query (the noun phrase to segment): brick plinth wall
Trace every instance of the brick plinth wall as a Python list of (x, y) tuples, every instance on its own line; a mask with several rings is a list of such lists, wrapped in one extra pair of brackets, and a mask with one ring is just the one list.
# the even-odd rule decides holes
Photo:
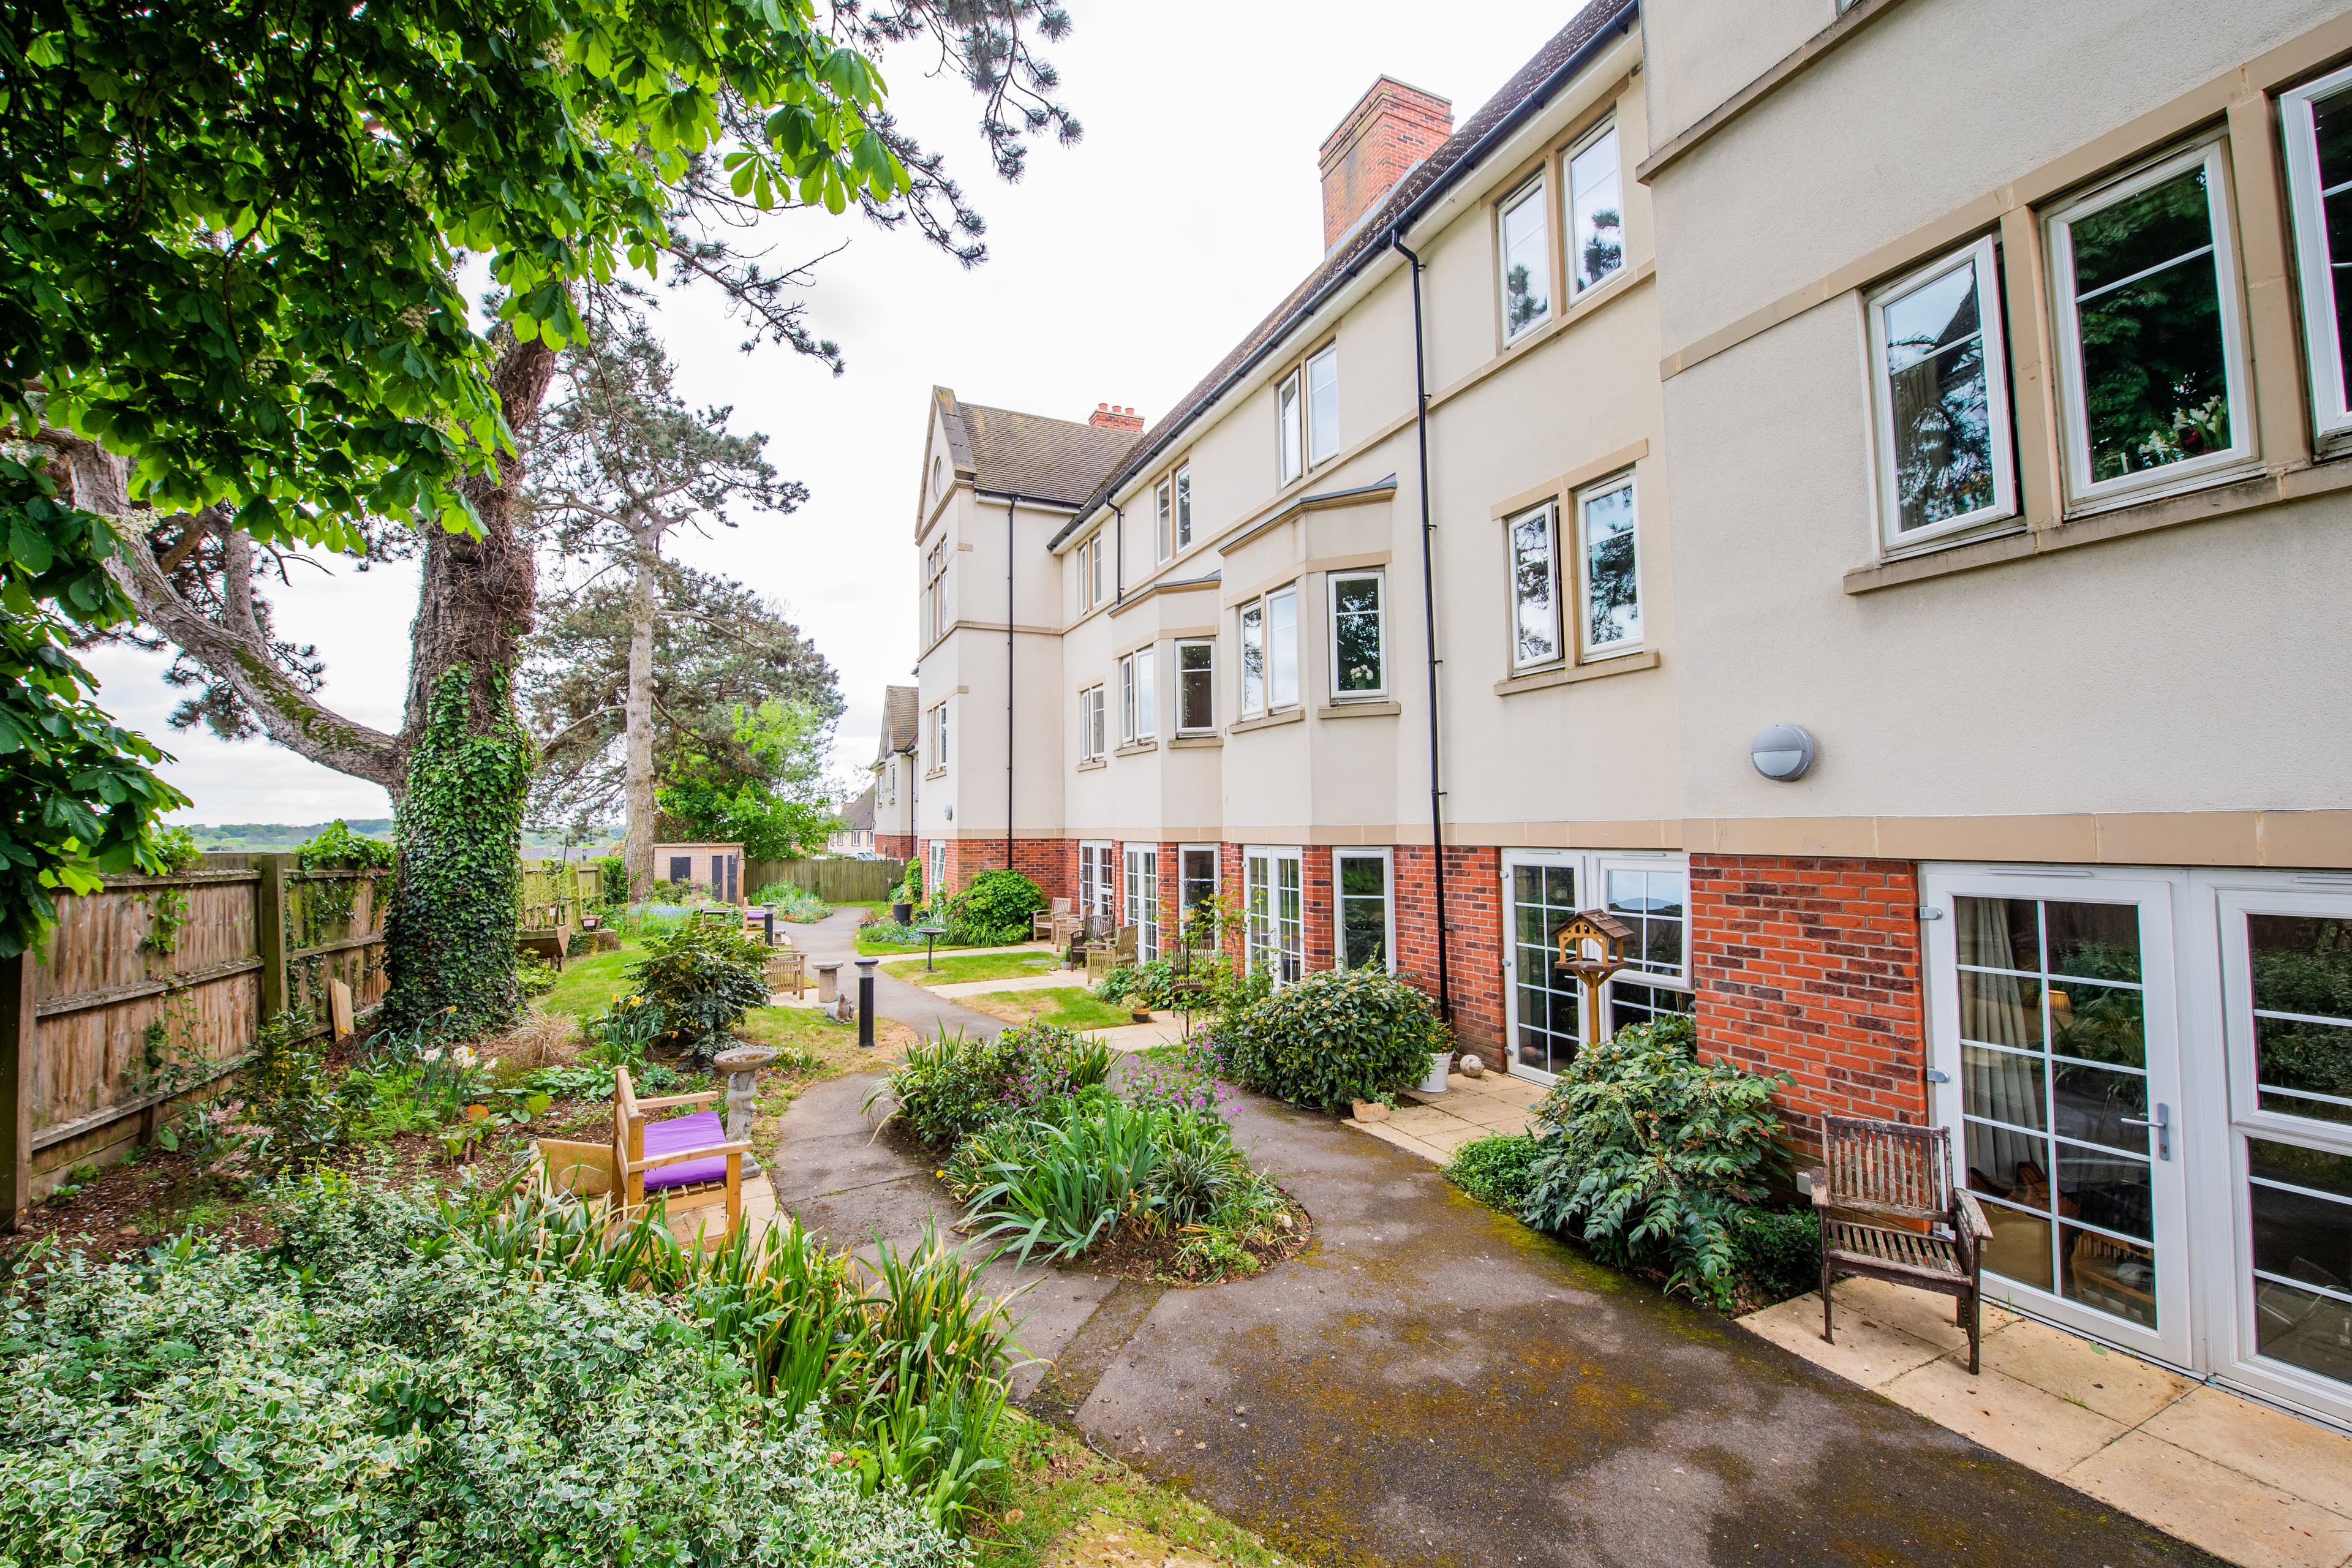
[(1818, 1149), (1823, 1113), (1925, 1122), (1927, 1117), (1923, 1002), (1916, 866), (1906, 861), (1791, 857), (1737, 857), (1692, 854), (1689, 869), (1692, 962), (1701, 1047), (1754, 1070), (1788, 1072), (1796, 1081), (1777, 1099), (1793, 1142)]
[[(1448, 981), (1455, 1035), (1464, 1049), (1479, 1049), (1490, 1065), (1498, 1066), (1506, 1028), (1502, 989), (1500, 850), (1491, 847), (1451, 847), (1445, 852)], [(1434, 915), (1436, 901), (1433, 858), (1427, 847), (1398, 846), (1392, 852), (1398, 971), (1434, 995), (1438, 972)]]
[(917, 840), (912, 835), (883, 835), (876, 834), (873, 848), (877, 855), (904, 862), (917, 859)]
[[(1071, 898), (1075, 903), (1077, 892), (1077, 854), (1076, 841), (1058, 838), (1015, 837), (1013, 847), (1013, 867), (1035, 881), (1046, 898)], [(947, 839), (946, 870), (949, 890), (961, 890), (983, 871), (1003, 868), (1006, 862), (1004, 840), (1001, 837), (983, 839)], [(929, 879), (930, 838), (914, 839), (915, 851)]]

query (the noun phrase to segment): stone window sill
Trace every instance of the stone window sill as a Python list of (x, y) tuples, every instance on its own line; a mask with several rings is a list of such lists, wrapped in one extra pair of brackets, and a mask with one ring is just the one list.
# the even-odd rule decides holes
[(948, 769), (943, 767), (928, 770), (922, 776), (928, 781), (939, 779), (947, 776)]
[(1186, 749), (1221, 747), (1223, 743), (1223, 736), (1213, 733), (1181, 734), (1171, 739), (1169, 743), (1171, 749)]
[(1304, 708), (1293, 708), (1274, 713), (1237, 721), (1228, 728), (1227, 734), (1240, 734), (1279, 725), (1303, 721), (1306, 716)]
[(1122, 757), (1142, 754), (1158, 749), (1157, 739), (1147, 739), (1123, 744), (1116, 749), (1113, 755)]
[(1497, 696), (1507, 696), (1658, 668), (1661, 658), (1655, 650), (1647, 650), (1505, 679), (1496, 683), (1493, 689)]
[(1337, 702), (1320, 708), (1318, 711), (1318, 720), (1326, 720), (1395, 716), (1402, 714), (1402, 704), (1394, 700), (1355, 700)]
[(1098, 756), (1094, 758), (1080, 761), (1076, 765), (1076, 771), (1090, 771), (1107, 768), (1107, 759)]

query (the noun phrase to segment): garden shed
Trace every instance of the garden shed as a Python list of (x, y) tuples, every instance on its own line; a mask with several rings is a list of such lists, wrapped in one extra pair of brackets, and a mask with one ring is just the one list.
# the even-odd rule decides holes
[(741, 843), (700, 842), (697, 843), (657, 843), (654, 849), (653, 876), (658, 880), (693, 888), (717, 900), (733, 903), (742, 902), (743, 847)]

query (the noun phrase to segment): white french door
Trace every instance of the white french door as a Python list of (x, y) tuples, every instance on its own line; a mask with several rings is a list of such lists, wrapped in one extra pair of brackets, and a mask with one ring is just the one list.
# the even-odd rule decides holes
[(1129, 844), (1124, 847), (1125, 923), (1138, 928), (1138, 962), (1150, 963), (1160, 957), (1157, 844)]
[(1113, 916), (1114, 893), (1113, 845), (1101, 841), (1081, 841), (1079, 847), (1080, 866), (1079, 914), (1108, 920)]
[(1250, 970), (1267, 969), (1277, 986), (1297, 981), (1304, 972), (1302, 851), (1298, 848), (1249, 846), (1244, 847), (1244, 885), (1247, 963)]
[[(1681, 854), (1600, 853), (1562, 850), (1506, 850), (1502, 857), (1505, 985), (1509, 1067), (1513, 1074), (1545, 1083), (1553, 1082), (1582, 1047), (1625, 1026), (1693, 1010), (1687, 956), (1686, 860)], [(1552, 934), (1574, 914), (1591, 908), (1605, 908), (1635, 931), (1630, 966), (1602, 987), (1603, 1019), (1587, 1019), (1582, 984), (1557, 970)]]
[(2188, 886), (2185, 873), (1987, 867), (1927, 867), (1922, 879), (1928, 990), (1931, 1113), (1954, 1133), (1955, 1153), (1994, 1231), (1983, 1257), (1987, 1297), (2179, 1366), (2193, 1363), (2189, 1176), (2197, 1129), (2184, 1106), (2174, 909)]

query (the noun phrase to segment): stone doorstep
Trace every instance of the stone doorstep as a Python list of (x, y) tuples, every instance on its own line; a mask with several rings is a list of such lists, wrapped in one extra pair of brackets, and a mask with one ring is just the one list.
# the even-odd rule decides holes
[(1989, 1303), (1985, 1308), (1981, 1373), (1965, 1373), (1965, 1332), (1952, 1323), (1948, 1299), (1877, 1281), (1848, 1278), (1837, 1284), (1837, 1343), (1822, 1342), (1820, 1296), (1811, 1293), (1739, 1320), (1744, 1326), (1810, 1362), (1876, 1391), (1928, 1419), (2137, 1518), (2247, 1568), (2333, 1568), (2352, 1561), (2352, 1438)]

